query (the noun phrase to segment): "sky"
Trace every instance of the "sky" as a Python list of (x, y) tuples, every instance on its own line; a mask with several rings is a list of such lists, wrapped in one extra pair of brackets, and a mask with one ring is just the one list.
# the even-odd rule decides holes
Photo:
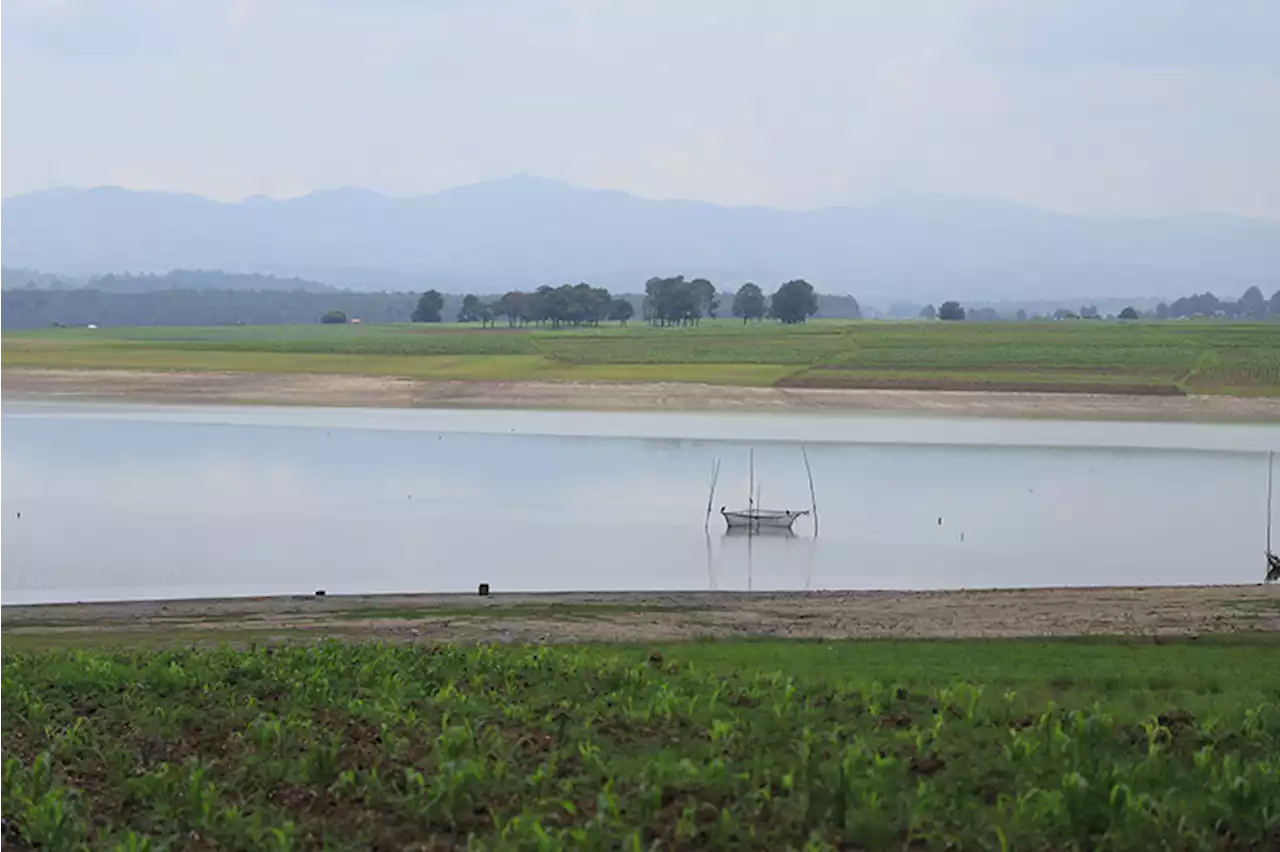
[(804, 209), (920, 194), (999, 198), (1076, 214), (1123, 215), (1216, 212), (1280, 219), (1280, 4), (1268, 0), (696, 0), (3, 0), (1, 9), (3, 196), (50, 187), (103, 185), (190, 192), (229, 201), (259, 193), (282, 198), (347, 185), (405, 197), (523, 173), (646, 196)]

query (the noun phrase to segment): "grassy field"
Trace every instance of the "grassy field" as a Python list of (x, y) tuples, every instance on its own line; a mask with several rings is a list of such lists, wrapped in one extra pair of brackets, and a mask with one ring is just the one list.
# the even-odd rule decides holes
[(1158, 644), (1111, 640), (976, 642), (725, 642), (669, 645), (661, 648), (484, 646), (466, 649), (328, 642), (253, 649), (5, 652), (3, 674), (5, 842), (47, 849), (943, 849), (1265, 849), (1280, 841), (1280, 639), (1257, 634)]
[(614, 327), (552, 331), (409, 325), (98, 329), (51, 329), (4, 333), (1, 359), (5, 367), (38, 367), (346, 373), (463, 380), (680, 381), (759, 386), (862, 387), (1079, 391), (1154, 393), (1206, 392), (1247, 395), (1280, 394), (1280, 324), (1090, 322), (1013, 324), (817, 321), (797, 327), (710, 320), (695, 328)]

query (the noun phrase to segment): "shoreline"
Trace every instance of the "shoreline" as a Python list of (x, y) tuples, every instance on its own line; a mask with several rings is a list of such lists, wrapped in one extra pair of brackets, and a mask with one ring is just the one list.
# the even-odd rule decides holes
[(838, 389), (717, 385), (690, 383), (584, 383), (532, 381), (438, 381), (347, 374), (222, 372), (6, 368), (0, 374), (5, 400), (165, 403), (201, 405), (282, 405), (387, 408), (482, 408), (624, 411), (658, 410), (740, 412), (795, 411), (869, 412), (948, 416), (1046, 419), (1280, 423), (1280, 397), (1245, 397), (1221, 395), (1156, 396), (1152, 395), (951, 390)]
[(770, 638), (825, 639), (990, 639), (1107, 636), (1149, 638), (1280, 631), (1280, 584), (1221, 586), (1085, 587), (932, 591), (780, 592), (582, 592), (467, 594), (303, 595), (268, 597), (3, 605), (3, 636), (24, 646), (172, 642), (221, 643), (325, 638), (442, 643), (507, 642), (580, 643)]

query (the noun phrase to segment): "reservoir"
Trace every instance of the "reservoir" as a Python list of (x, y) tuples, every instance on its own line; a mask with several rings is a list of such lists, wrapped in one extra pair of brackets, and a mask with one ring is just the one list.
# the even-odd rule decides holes
[[(143, 406), (10, 402), (3, 405), (3, 602), (15, 603), (311, 593), (472, 592), (484, 581), (495, 591), (909, 589), (1259, 582), (1264, 574), (1268, 451), (1280, 448), (1280, 425), (969, 419), (846, 413), (729, 414)], [(751, 457), (763, 507), (810, 509), (802, 446), (812, 464), (820, 526), (802, 516), (792, 537), (727, 535), (717, 509), (746, 507)], [(712, 467), (719, 459), (720, 471), (709, 524), (706, 513)]]

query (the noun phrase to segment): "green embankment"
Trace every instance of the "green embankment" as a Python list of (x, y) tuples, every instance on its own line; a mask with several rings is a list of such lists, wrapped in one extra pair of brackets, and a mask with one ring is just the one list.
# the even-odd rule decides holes
[(1263, 395), (1280, 393), (1280, 325), (1195, 322), (1135, 323), (1095, 322), (1012, 324), (817, 321), (797, 327), (710, 320), (692, 328), (653, 328), (638, 323), (626, 328), (548, 330), (402, 325), (105, 329), (54, 329), (4, 333), (2, 356), (5, 367), (344, 373), (463, 380), (683, 381), (762, 386), (1087, 391), (1161, 394), (1193, 392)]
[(45, 849), (710, 849), (1271, 849), (1280, 831), (1280, 670), (1272, 664), (1280, 648), (1276, 636), (1247, 635), (1160, 644), (1113, 641), (823, 642), (721, 642), (638, 649), (487, 646), (465, 649), (328, 642), (243, 650), (5, 652), (3, 674), (5, 843)]

